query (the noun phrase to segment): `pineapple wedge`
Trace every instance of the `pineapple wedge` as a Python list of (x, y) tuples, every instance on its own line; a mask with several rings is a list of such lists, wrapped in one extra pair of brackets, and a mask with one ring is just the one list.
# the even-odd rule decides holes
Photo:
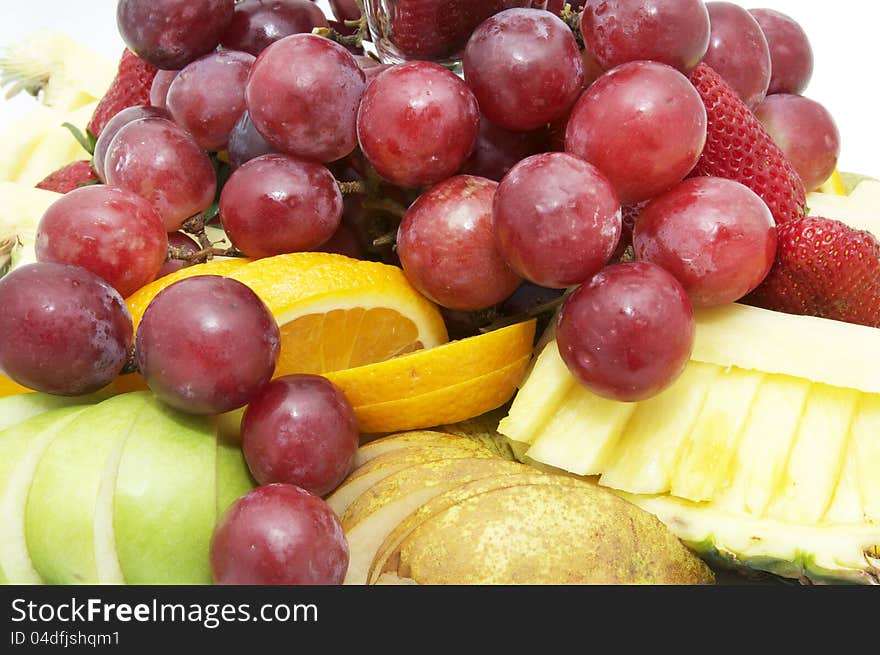
[[(682, 377), (665, 392), (650, 400), (629, 404), (603, 399), (578, 386), (560, 358), (554, 341), (546, 346), (499, 427), (521, 461), (579, 476), (599, 476), (599, 482), (661, 518), (677, 535), (710, 560), (817, 582), (839, 581), (880, 584), (880, 388), (880, 371), (864, 363), (880, 359), (880, 330), (821, 319), (788, 315), (740, 305), (697, 311), (697, 338), (691, 361)], [(816, 342), (835, 346), (816, 348)]]

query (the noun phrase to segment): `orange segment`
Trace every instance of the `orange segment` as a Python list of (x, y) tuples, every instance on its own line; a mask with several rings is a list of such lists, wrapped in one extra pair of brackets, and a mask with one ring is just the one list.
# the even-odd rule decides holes
[(535, 327), (533, 320), (478, 336), (366, 366), (332, 372), (324, 375), (342, 389), (353, 406), (363, 432), (388, 432), (429, 427), (459, 421), (482, 414), (503, 404), (513, 395), (531, 358)]

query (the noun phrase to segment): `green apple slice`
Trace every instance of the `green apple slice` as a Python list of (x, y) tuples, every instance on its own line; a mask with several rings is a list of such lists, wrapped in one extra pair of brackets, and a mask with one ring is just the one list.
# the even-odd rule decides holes
[(0, 430), (4, 430), (38, 415), (60, 408), (93, 404), (107, 398), (108, 394), (100, 393), (76, 397), (66, 397), (34, 392), (14, 395), (0, 398)]
[(0, 534), (0, 584), (42, 584), (42, 579), (34, 568), (28, 553), (25, 536), (25, 507), (33, 476), (41, 457), (49, 445), (73, 419), (83, 411), (84, 407), (71, 407), (43, 413), (0, 433), (0, 523), (4, 526)]
[(208, 419), (187, 415), (172, 409), (150, 395), (125, 442), (116, 478), (113, 519), (116, 549), (123, 577), (128, 584), (210, 584), (209, 545), (216, 518), (216, 444), (215, 429)]
[(116, 553), (113, 525), (113, 498), (117, 471), (126, 439), (150, 400), (152, 394), (141, 392), (116, 396), (80, 413), (49, 446), (37, 467), (28, 497), (25, 518), (25, 530), (28, 549), (35, 569), (47, 584), (120, 584), (124, 582)]
[(218, 520), (233, 502), (254, 488), (257, 484), (251, 476), (242, 451), (240, 445), (227, 439), (223, 433), (218, 431), (216, 449), (216, 516)]

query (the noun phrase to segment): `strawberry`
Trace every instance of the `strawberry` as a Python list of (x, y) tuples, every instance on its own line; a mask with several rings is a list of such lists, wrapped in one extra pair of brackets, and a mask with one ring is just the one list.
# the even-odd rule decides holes
[(793, 314), (816, 316), (880, 328), (880, 243), (871, 233), (854, 229), (839, 221), (818, 217), (807, 217), (797, 221), (792, 221), (779, 226), (776, 261), (767, 278), (746, 300), (749, 304)]
[(89, 160), (82, 160), (73, 162), (52, 173), (36, 185), (37, 188), (64, 194), (79, 187), (99, 182)]
[(747, 186), (765, 201), (778, 225), (803, 217), (806, 200), (805, 188), (799, 176), (757, 118), (719, 74), (706, 64), (700, 64), (691, 74), (691, 80), (704, 102), (707, 113), (707, 140), (703, 153), (691, 175), (714, 176), (734, 180)]
[(109, 89), (99, 103), (87, 127), (90, 134), (97, 138), (108, 121), (120, 111), (129, 107), (137, 105), (149, 105), (150, 91), (153, 80), (158, 70), (130, 51), (126, 49), (121, 58), (117, 74)]

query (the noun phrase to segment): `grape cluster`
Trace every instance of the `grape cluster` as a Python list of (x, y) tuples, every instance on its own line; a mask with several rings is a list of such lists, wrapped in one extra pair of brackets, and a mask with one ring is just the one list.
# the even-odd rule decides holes
[[(447, 319), (467, 333), (499, 315), (562, 301), (557, 327), (559, 351), (574, 376), (595, 393), (621, 401), (638, 401), (661, 392), (679, 376), (690, 356), (694, 338), (694, 308), (738, 301), (760, 284), (775, 258), (776, 229), (765, 203), (738, 182), (690, 176), (706, 141), (708, 111), (686, 75), (702, 61), (717, 69), (761, 119), (811, 189), (834, 170), (840, 138), (823, 107), (800, 96), (812, 75), (812, 52), (802, 28), (781, 13), (701, 0), (593, 0), (535, 8), (524, 2), (421, 0), (397, 3), (397, 49), (413, 60), (394, 64), (367, 57), (350, 21), (357, 18), (356, 2), (333, 0), (334, 22), (308, 0), (119, 0), (117, 25), (129, 49), (160, 70), (151, 85), (149, 106), (126, 107), (109, 122), (95, 143), (94, 167), (102, 185), (76, 190), (57, 201), (39, 223), (37, 262), (0, 279), (0, 370), (30, 388), (68, 396), (100, 389), (134, 362), (158, 397), (187, 412), (214, 414), (249, 405), (242, 424), (244, 454), (261, 488), (234, 504), (220, 523), (211, 548), (215, 579), (230, 583), (335, 583), (344, 577), (348, 553), (338, 520), (319, 500), (349, 473), (359, 437), (352, 409), (339, 390), (324, 379), (298, 375), (271, 382), (279, 349), (279, 330), (267, 308), (247, 287), (229, 279), (207, 276), (178, 281), (157, 295), (134, 334), (122, 297), (212, 250), (198, 226), (218, 220), (238, 253), (253, 258), (320, 249), (399, 264), (414, 287), (443, 307)], [(461, 52), (460, 75), (425, 58)]]

